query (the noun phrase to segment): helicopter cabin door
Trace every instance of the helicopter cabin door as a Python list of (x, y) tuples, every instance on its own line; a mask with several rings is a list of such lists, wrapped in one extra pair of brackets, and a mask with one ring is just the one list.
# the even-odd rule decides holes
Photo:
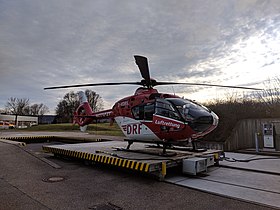
[[(124, 123), (127, 124), (122, 126), (126, 126), (125, 129), (124, 133), (128, 138), (136, 140), (154, 141), (158, 141), (160, 140), (158, 136), (156, 135), (157, 131), (154, 130), (153, 122), (153, 118), (155, 111), (155, 102), (148, 102), (136, 106), (131, 109), (132, 113), (133, 119), (130, 119), (128, 123)], [(132, 127), (131, 129), (129, 128)]]
[(160, 128), (160, 132), (178, 131), (185, 127), (185, 125), (183, 121), (182, 123), (181, 117), (178, 110), (168, 101), (165, 99), (156, 99), (155, 108), (155, 113), (153, 117), (153, 122), (154, 124), (159, 126)]

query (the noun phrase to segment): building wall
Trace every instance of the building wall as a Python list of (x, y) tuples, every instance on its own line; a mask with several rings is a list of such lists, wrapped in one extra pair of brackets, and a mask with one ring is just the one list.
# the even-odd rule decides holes
[(39, 124), (53, 124), (57, 122), (57, 118), (56, 120), (57, 116), (55, 115), (42, 115), (44, 116), (39, 116), (38, 121)]
[[(17, 126), (16, 124), (17, 128), (19, 126), (29, 126), (33, 124), (38, 124), (38, 116), (22, 116), (18, 115), (17, 118)], [(0, 114), (0, 121), (9, 122), (15, 124), (16, 119), (16, 115), (12, 115)]]
[(256, 136), (255, 134), (258, 133), (257, 137), (258, 141), (259, 148), (261, 149), (264, 147), (263, 134), (262, 127), (264, 123), (273, 123), (275, 130), (276, 134), (274, 140), (275, 147), (277, 151), (280, 151), (280, 118), (275, 118), (271, 119), (248, 119), (239, 121), (233, 130), (232, 133), (229, 138), (225, 141), (225, 145), (224, 147), (225, 151), (233, 151), (241, 149), (255, 148), (256, 146), (255, 142)]
[(0, 121), (15, 121), (15, 115), (6, 115), (0, 114)]

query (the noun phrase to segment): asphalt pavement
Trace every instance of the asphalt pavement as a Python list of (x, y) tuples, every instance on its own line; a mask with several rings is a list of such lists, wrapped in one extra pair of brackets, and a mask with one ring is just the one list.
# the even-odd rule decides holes
[(216, 195), (164, 182), (160, 182), (150, 177), (146, 177), (139, 173), (133, 173), (125, 171), (120, 171), (115, 168), (105, 167), (94, 165), (87, 166), (80, 162), (55, 158), (51, 155), (42, 152), (42, 143), (30, 144), (24, 147), (23, 146), (0, 142), (0, 209), (6, 210), (19, 209), (127, 209), (208, 209), (253, 209), (257, 210), (262, 209), (272, 209), (265, 206)]

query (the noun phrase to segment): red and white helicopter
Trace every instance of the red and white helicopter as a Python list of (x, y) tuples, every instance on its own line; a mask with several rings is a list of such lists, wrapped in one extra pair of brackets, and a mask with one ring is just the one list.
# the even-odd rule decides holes
[(50, 87), (43, 89), (53, 89), (92, 86), (101, 86), (122, 85), (126, 84), (143, 86), (137, 89), (134, 94), (117, 101), (111, 109), (97, 112), (93, 112), (88, 102), (84, 92), (80, 91), (79, 93), (80, 105), (74, 113), (74, 122), (80, 125), (82, 131), (85, 131), (86, 127), (95, 120), (108, 118), (116, 121), (118, 125), (127, 139), (128, 143), (127, 150), (133, 142), (147, 142), (151, 143), (162, 144), (165, 152), (166, 146), (173, 145), (184, 145), (189, 142), (200, 138), (211, 132), (217, 127), (219, 119), (217, 115), (212, 111), (204, 106), (191, 100), (185, 99), (172, 94), (160, 93), (152, 87), (163, 85), (189, 85), (217, 87), (236, 88), (255, 90), (261, 90), (257, 88), (253, 88), (236, 86), (228, 86), (208, 84), (194, 83), (162, 82), (158, 82), (150, 77), (147, 57), (135, 55), (135, 61), (139, 68), (143, 79), (139, 82), (98, 83), (92, 84), (73, 85)]

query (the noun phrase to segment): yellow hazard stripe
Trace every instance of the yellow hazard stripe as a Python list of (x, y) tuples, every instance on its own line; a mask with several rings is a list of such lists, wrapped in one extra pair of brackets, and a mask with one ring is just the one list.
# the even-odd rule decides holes
[[(73, 151), (64, 149), (48, 147), (46, 146), (42, 146), (43, 150), (49, 152), (62, 155), (81, 159), (90, 160), (94, 162), (97, 162), (105, 164), (110, 165), (116, 166), (133, 170), (144, 172), (149, 172), (150, 165), (148, 163), (140, 162), (132, 160), (118, 158), (116, 157), (112, 157), (105, 155), (101, 155), (93, 154), (85, 152)], [(164, 174), (166, 173), (164, 167), (165, 167), (163, 164), (162, 173)]]
[(44, 139), (53, 139), (57, 137), (53, 136), (25, 136), (15, 137), (11, 136), (13, 137), (1, 137), (2, 139), (13, 140), (29, 140)]
[(130, 168), (133, 169), (134, 165), (135, 165), (135, 161), (132, 161)]
[(214, 153), (214, 159), (217, 160), (219, 159), (219, 153)]
[(138, 170), (139, 164), (141, 163), (137, 162), (136, 163), (135, 170)]
[(125, 159), (123, 162), (122, 167), (125, 167), (126, 165), (127, 160)]

